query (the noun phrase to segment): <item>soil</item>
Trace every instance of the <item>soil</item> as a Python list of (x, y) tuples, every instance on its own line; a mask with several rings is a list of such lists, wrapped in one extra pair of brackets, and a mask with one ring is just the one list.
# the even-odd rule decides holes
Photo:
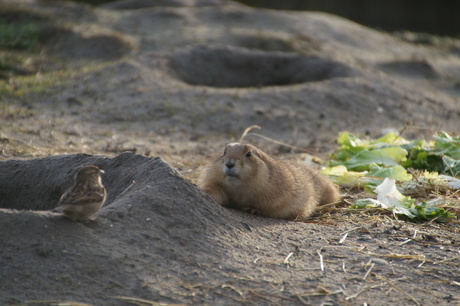
[[(281, 145), (249, 133), (244, 139), (281, 159), (305, 159), (305, 152), (324, 158), (335, 148), (335, 139), (340, 130), (376, 136), (391, 130), (404, 130), (404, 137), (428, 137), (440, 129), (455, 134), (459, 129), (460, 42), (454, 39), (429, 36), (422, 45), (413, 32), (397, 36), (374, 30), (333, 15), (315, 12), (287, 12), (250, 8), (232, 1), (209, 0), (119, 1), (96, 7), (72, 2), (23, 0), (0, 2), (8, 22), (37, 21), (46, 35), (41, 38), (39, 48), (19, 52), (2, 50), (0, 55), (20, 60), (14, 69), (1, 66), (0, 97), (0, 227), (0, 304), (48, 304), (68, 302), (97, 305), (156, 305), (163, 304), (218, 305), (457, 305), (460, 301), (460, 234), (457, 222), (421, 224), (401, 221), (385, 213), (368, 214), (347, 209), (351, 190), (342, 190), (345, 201), (335, 207), (321, 210), (308, 222), (294, 222), (260, 217), (218, 206), (194, 184), (202, 166), (220, 153), (225, 143), (238, 140), (246, 128), (254, 124), (263, 127), (258, 133), (289, 145)], [(95, 222), (76, 223), (52, 211), (79, 165), (96, 164), (106, 171), (103, 180), (109, 194)]]

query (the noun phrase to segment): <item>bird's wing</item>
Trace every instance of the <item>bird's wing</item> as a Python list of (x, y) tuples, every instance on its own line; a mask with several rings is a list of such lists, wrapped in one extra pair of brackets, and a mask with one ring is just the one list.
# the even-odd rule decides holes
[[(105, 188), (101, 187), (83, 188), (78, 188), (78, 186), (74, 186), (65, 192), (62, 196), (59, 202), (58, 206), (63, 205), (81, 205), (90, 204), (96, 202), (100, 202), (104, 200), (106, 193)], [(86, 187), (88, 186), (83, 186)]]

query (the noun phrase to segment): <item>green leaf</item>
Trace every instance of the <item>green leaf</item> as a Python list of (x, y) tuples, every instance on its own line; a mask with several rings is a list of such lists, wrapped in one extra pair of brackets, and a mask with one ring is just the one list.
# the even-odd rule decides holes
[(338, 137), (337, 139), (337, 143), (343, 147), (348, 148), (355, 148), (353, 147), (365, 148), (367, 147), (369, 142), (365, 140), (360, 139), (356, 136), (353, 134), (346, 132), (341, 132)]
[(382, 182), (382, 179), (374, 177), (370, 177), (366, 176), (368, 172), (362, 172), (348, 171), (346, 167), (342, 165), (338, 165), (340, 166), (329, 167), (321, 171), (323, 174), (328, 176), (333, 182), (341, 186), (348, 187), (355, 187), (362, 188), (368, 185), (376, 186)]
[(399, 147), (390, 147), (386, 148), (369, 151), (370, 150), (365, 149), (359, 152), (353, 157), (348, 161), (341, 164), (346, 166), (348, 170), (360, 171), (369, 170), (370, 164), (374, 164), (388, 166), (395, 166), (402, 162), (406, 161), (407, 151)]
[(399, 135), (393, 132), (388, 133), (382, 137), (372, 141), (370, 141), (371, 148), (377, 148), (384, 147), (389, 145), (393, 146), (397, 146), (407, 144), (407, 140), (406, 140)]
[(434, 201), (426, 202), (424, 201), (411, 208), (411, 212), (415, 213), (415, 218), (419, 221), (427, 221), (436, 218), (436, 221), (441, 222), (447, 222), (449, 219), (457, 217), (453, 213), (447, 212), (444, 208), (440, 208), (435, 205), (440, 201)]
[(442, 158), (442, 162), (444, 166), (444, 168), (443, 172), (446, 173), (447, 173), (453, 176), (458, 176), (460, 173), (460, 160), (451, 158), (452, 157), (447, 156), (443, 156)]
[(354, 135), (347, 132), (343, 132), (338, 135), (337, 142), (340, 146), (339, 150), (336, 151), (332, 157), (333, 160), (342, 161), (346, 161), (368, 146), (368, 143), (359, 139)]
[(451, 136), (444, 132), (442, 132), (434, 137), (435, 139), (434, 147), (439, 150), (438, 154), (446, 155), (454, 159), (460, 159), (460, 137), (456, 137), (452, 138)]
[(437, 199), (433, 201), (427, 202), (424, 201), (418, 204), (415, 204), (415, 199), (403, 195), (397, 190), (394, 179), (385, 179), (383, 183), (376, 187), (375, 190), (377, 193), (377, 199), (370, 199), (372, 198), (358, 200), (351, 208), (358, 208), (362, 209), (365, 208), (380, 207), (388, 210), (392, 212), (396, 215), (401, 215), (417, 221), (427, 221), (436, 218), (436, 221), (441, 222), (445, 222), (451, 218), (455, 218), (455, 215), (444, 210), (444, 209), (436, 206), (443, 203)]
[(400, 181), (409, 181), (412, 179), (412, 175), (408, 173), (406, 169), (403, 167), (399, 165), (394, 166), (390, 167), (378, 167), (380, 166), (374, 164), (373, 166), (372, 164), (369, 166), (370, 170), (366, 175), (367, 176), (371, 176), (383, 178), (391, 178)]
[[(342, 186), (363, 188), (368, 191), (377, 193), (377, 199), (364, 199), (356, 201), (352, 208), (382, 207), (391, 211), (396, 215), (404, 216), (413, 220), (424, 221), (435, 219), (441, 223), (456, 216), (446, 211), (436, 203), (432, 201), (415, 204), (416, 200), (405, 196), (396, 188), (395, 179), (399, 182), (398, 188), (403, 192), (412, 191), (416, 188), (426, 188), (431, 190), (435, 186), (443, 188), (460, 189), (460, 180), (454, 177), (460, 175), (460, 137), (452, 137), (444, 132), (437, 134), (434, 141), (417, 140), (409, 142), (395, 133), (389, 133), (382, 137), (374, 140), (361, 139), (350, 133), (345, 132), (340, 134), (337, 140), (341, 147), (333, 153), (329, 168), (325, 169), (324, 173), (330, 176), (333, 181)], [(424, 174), (414, 180), (407, 168), (425, 170)], [(443, 173), (448, 175), (441, 175), (437, 173)]]
[(355, 205), (350, 206), (350, 208), (355, 209), (361, 209), (370, 208), (381, 207), (381, 203), (374, 199), (368, 198), (366, 199), (362, 199), (358, 200), (353, 204)]

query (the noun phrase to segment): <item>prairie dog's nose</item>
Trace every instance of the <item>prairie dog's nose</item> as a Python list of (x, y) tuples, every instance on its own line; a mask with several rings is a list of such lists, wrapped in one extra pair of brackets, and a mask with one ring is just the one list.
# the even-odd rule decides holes
[(233, 158), (229, 158), (226, 163), (227, 168), (233, 168), (235, 165), (235, 160)]

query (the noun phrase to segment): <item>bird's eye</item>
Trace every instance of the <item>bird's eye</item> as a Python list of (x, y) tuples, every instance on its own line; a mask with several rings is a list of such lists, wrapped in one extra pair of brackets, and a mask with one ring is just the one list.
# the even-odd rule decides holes
[(246, 157), (248, 157), (248, 158), (252, 156), (252, 155), (251, 151), (250, 151), (246, 153)]

